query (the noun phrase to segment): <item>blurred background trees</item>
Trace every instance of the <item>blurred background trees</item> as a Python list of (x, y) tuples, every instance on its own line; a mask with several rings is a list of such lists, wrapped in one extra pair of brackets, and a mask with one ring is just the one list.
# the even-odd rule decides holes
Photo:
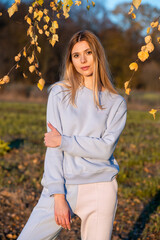
[[(60, 18), (59, 23), (60, 28), (57, 30), (59, 37), (59, 42), (56, 43), (54, 47), (51, 46), (44, 35), (39, 36), (39, 44), (42, 48), (42, 52), (38, 56), (41, 71), (46, 81), (46, 85), (48, 85), (59, 80), (59, 75), (63, 58), (64, 57), (66, 45), (70, 38), (75, 32), (84, 29), (92, 30), (100, 39), (105, 49), (109, 62), (111, 70), (116, 87), (120, 88), (124, 88), (124, 82), (130, 78), (131, 73), (128, 66), (133, 60), (137, 58), (137, 53), (140, 49), (144, 41), (145, 27), (149, 26), (151, 20), (158, 15), (158, 10), (155, 8), (147, 4), (143, 4), (139, 10), (136, 21), (133, 23), (131, 19), (128, 16), (128, 9), (130, 8), (130, 4), (125, 3), (119, 5), (112, 13), (112, 17), (118, 17), (118, 24), (114, 23), (110, 17), (111, 12), (108, 11), (104, 6), (102, 2), (97, 1), (96, 6), (88, 11), (86, 9), (86, 3), (78, 7), (73, 6), (68, 19)], [(7, 0), (5, 4), (0, 3), (0, 11), (4, 13), (0, 18), (0, 76), (4, 76), (15, 63), (14, 58), (21, 49), (25, 46), (29, 39), (26, 34), (28, 27), (23, 17), (27, 14), (29, 5), (22, 3), (19, 7), (19, 11), (14, 14), (11, 19), (8, 17), (7, 8)], [(134, 88), (153, 91), (159, 91), (160, 89), (159, 79), (160, 73), (160, 69), (158, 63), (160, 59), (159, 53), (160, 45), (155, 45), (156, 50), (151, 55), (149, 59), (144, 63), (140, 63), (140, 67), (134, 78), (132, 84)], [(11, 83), (16, 83), (20, 82), (27, 85), (33, 85), (38, 81), (37, 76), (29, 72), (27, 62), (21, 62), (21, 67), (11, 73)], [(25, 72), (28, 78), (23, 78), (23, 72)], [(157, 37), (156, 32), (154, 37)]]

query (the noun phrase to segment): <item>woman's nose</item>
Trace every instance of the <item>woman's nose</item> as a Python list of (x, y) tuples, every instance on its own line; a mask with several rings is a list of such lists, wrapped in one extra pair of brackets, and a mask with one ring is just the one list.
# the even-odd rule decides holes
[(85, 55), (82, 54), (80, 59), (81, 63), (82, 63), (86, 62), (86, 58)]

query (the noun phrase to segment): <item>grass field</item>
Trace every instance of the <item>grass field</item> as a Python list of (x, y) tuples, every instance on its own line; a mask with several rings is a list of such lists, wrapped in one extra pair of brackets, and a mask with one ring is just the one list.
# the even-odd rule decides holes
[[(122, 239), (129, 239), (158, 240), (160, 235), (160, 140), (160, 114), (157, 114), (155, 121), (148, 112), (128, 110), (127, 124), (121, 136), (115, 152), (115, 156), (120, 166), (120, 172), (118, 176), (119, 189), (118, 196), (119, 197), (116, 218), (114, 223), (113, 240)], [(0, 102), (0, 138), (6, 142), (9, 142), (10, 149), (7, 153), (1, 151), (0, 162), (0, 200), (1, 204), (0, 213), (1, 217), (0, 224), (0, 240), (11, 239), (16, 239), (27, 219), (33, 207), (38, 199), (42, 188), (40, 182), (42, 176), (45, 153), (46, 148), (44, 147), (43, 138), (46, 128), (45, 116), (46, 112), (46, 104)], [(63, 230), (58, 239), (64, 240), (71, 239), (80, 239), (80, 232), (78, 227), (80, 224), (80, 220), (77, 216), (72, 224), (72, 230), (69, 232)]]

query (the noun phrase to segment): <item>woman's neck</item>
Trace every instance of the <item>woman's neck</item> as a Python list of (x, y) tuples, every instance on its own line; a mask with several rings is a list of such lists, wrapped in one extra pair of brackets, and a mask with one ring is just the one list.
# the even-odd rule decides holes
[(87, 76), (89, 77), (84, 77), (84, 80), (83, 85), (88, 88), (91, 89), (93, 89), (93, 76)]
[[(83, 84), (85, 87), (90, 89), (93, 90), (93, 79), (86, 78), (88, 79), (84, 79), (84, 84)], [(106, 90), (105, 89), (102, 85), (99, 90), (102, 91)]]

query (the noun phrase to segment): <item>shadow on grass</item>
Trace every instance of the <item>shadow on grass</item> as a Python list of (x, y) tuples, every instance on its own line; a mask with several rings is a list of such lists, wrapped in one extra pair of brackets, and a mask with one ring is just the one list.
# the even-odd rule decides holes
[(24, 143), (24, 139), (16, 139), (12, 141), (11, 141), (8, 146), (12, 149), (14, 148), (19, 149), (21, 145), (25, 144)]
[(129, 233), (127, 238), (122, 238), (120, 239), (127, 240), (138, 240), (142, 233), (145, 228), (145, 226), (149, 221), (151, 213), (152, 215), (155, 212), (160, 204), (160, 191), (158, 191), (154, 197), (151, 200), (145, 207), (139, 216), (136, 222), (133, 227), (133, 228)]

